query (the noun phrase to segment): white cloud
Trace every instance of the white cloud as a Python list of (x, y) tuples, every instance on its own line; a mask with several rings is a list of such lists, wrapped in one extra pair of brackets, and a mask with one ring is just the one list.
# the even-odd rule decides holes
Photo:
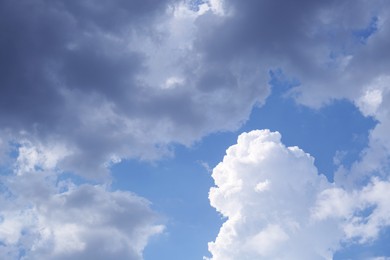
[(215, 241), (208, 244), (213, 260), (229, 259), (332, 259), (333, 255), (343, 244), (372, 242), (379, 236), (382, 229), (390, 225), (390, 205), (389, 200), (390, 182), (386, 179), (372, 178), (367, 185), (347, 189), (343, 184), (329, 183), (323, 175), (318, 174), (313, 158), (297, 147), (285, 147), (280, 140), (280, 133), (267, 130), (257, 130), (239, 135), (237, 143), (228, 148), (223, 161), (216, 166), (212, 173), (216, 186), (210, 189), (209, 199), (212, 206), (226, 218)]
[(243, 245), (244, 249), (249, 251), (256, 252), (259, 256), (263, 257), (267, 257), (274, 251), (278, 249), (279, 245), (288, 240), (289, 237), (280, 226), (276, 225), (269, 225), (257, 234), (252, 237), (249, 241)]
[(239, 135), (237, 144), (230, 147), (221, 163), (215, 167), (212, 176), (215, 181), (216, 186), (210, 190), (210, 202), (226, 219), (215, 241), (208, 244), (214, 260), (226, 259), (331, 259), (332, 254), (338, 247), (339, 240), (342, 236), (342, 232), (330, 221), (317, 220), (311, 216), (311, 208), (315, 205), (317, 194), (324, 189), (330, 186), (325, 177), (318, 174), (314, 164), (314, 159), (297, 147), (285, 147), (281, 142), (279, 133), (266, 130), (259, 130)]
[(142, 259), (142, 253), (150, 237), (161, 233), (164, 228), (158, 221), (158, 215), (150, 209), (150, 204), (147, 200), (129, 192), (119, 191), (110, 191), (107, 185), (76, 184), (69, 180), (64, 179), (56, 169), (57, 155), (58, 148), (36, 147), (28, 143), (23, 143), (18, 149), (18, 157), (14, 159), (14, 172), (1, 176), (2, 186), (2, 193), (0, 197), (0, 256), (14, 259)]
[(370, 115), (375, 115), (379, 106), (381, 105), (382, 101), (382, 94), (381, 90), (377, 89), (372, 89), (374, 90), (366, 90), (365, 94), (358, 99), (358, 106), (361, 110), (363, 114), (367, 116)]
[(344, 231), (346, 240), (353, 238), (360, 243), (370, 242), (378, 238), (382, 229), (390, 225), (390, 203), (388, 202), (390, 185), (389, 180), (380, 180), (374, 177), (369, 184), (361, 188), (350, 191), (346, 191), (341, 188), (334, 188), (325, 190), (320, 193), (315, 209), (313, 213), (316, 218), (324, 219), (329, 218), (335, 218), (340, 220), (340, 225)]

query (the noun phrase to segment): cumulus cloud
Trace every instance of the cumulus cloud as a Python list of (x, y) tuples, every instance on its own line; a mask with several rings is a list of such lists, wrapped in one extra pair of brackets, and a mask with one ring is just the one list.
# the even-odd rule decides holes
[(390, 181), (372, 178), (366, 186), (353, 189), (346, 189), (336, 183), (331, 183), (322, 175), (318, 173), (314, 165), (314, 158), (297, 147), (287, 147), (282, 144), (280, 133), (267, 130), (256, 130), (240, 135), (236, 144), (228, 148), (224, 160), (215, 167), (212, 174), (216, 187), (211, 188), (209, 195), (210, 203), (226, 220), (214, 242), (209, 242), (209, 250), (215, 260), (228, 259), (332, 259), (334, 253), (345, 244), (354, 243), (365, 243), (375, 240), (380, 234), (381, 229), (390, 225), (390, 206), (388, 202)]
[(14, 171), (1, 176), (0, 247), (0, 255), (7, 259), (142, 259), (142, 253), (150, 237), (163, 232), (164, 226), (158, 223), (158, 214), (152, 211), (147, 200), (129, 192), (119, 191), (111, 191), (107, 185), (76, 184), (69, 179), (63, 178), (56, 170), (59, 152), (60, 148), (35, 147), (28, 143), (24, 143), (18, 149), (18, 155), (12, 166)]
[(212, 176), (215, 181), (216, 186), (210, 190), (210, 202), (226, 219), (215, 241), (209, 244), (209, 249), (215, 259), (331, 259), (332, 254), (338, 247), (338, 239), (343, 233), (330, 221), (315, 221), (311, 216), (311, 209), (315, 204), (317, 193), (330, 186), (324, 175), (319, 175), (314, 165), (314, 159), (297, 147), (285, 147), (281, 142), (281, 137), (279, 133), (266, 130), (258, 130), (240, 135), (236, 145), (231, 146), (227, 151), (223, 161), (214, 168)]

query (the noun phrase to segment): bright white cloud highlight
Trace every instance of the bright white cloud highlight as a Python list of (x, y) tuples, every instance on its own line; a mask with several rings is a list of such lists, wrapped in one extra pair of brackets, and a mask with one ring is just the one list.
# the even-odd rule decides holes
[(230, 146), (223, 160), (214, 170), (212, 176), (215, 181), (216, 186), (210, 190), (210, 202), (226, 219), (215, 242), (208, 244), (214, 260), (231, 259), (331, 259), (332, 251), (336, 250), (341, 232), (328, 221), (317, 221), (312, 218), (310, 209), (315, 205), (317, 193), (330, 186), (324, 176), (318, 174), (313, 163), (314, 159), (297, 147), (285, 147), (281, 142), (281, 137), (279, 133), (264, 130), (240, 134), (236, 145)]
[(211, 188), (209, 196), (211, 205), (226, 218), (215, 241), (208, 244), (213, 260), (238, 259), (332, 259), (334, 253), (341, 248), (342, 243), (364, 243), (375, 240), (380, 234), (380, 230), (390, 225), (390, 205), (389, 201), (390, 181), (373, 177), (366, 186), (349, 189), (337, 183), (329, 183), (325, 177), (318, 173), (312, 157), (297, 147), (287, 147), (282, 144), (280, 133), (267, 130), (257, 130), (239, 135), (237, 143), (228, 148), (224, 160), (215, 167), (212, 174), (216, 187)]

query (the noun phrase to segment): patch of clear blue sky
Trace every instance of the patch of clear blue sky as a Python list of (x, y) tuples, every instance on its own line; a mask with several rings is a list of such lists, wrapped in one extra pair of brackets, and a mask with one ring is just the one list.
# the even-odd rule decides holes
[(199, 11), (199, 6), (205, 3), (205, 1), (203, 0), (190, 0), (188, 3), (188, 7), (193, 11)]
[(360, 43), (365, 44), (368, 38), (376, 32), (378, 28), (378, 18), (379, 17), (376, 16), (372, 17), (370, 22), (366, 28), (363, 28), (358, 30), (354, 30), (352, 33), (353, 35)]
[(200, 259), (207, 254), (207, 242), (215, 238), (222, 223), (220, 218), (209, 204), (208, 197), (208, 192), (213, 183), (209, 172), (197, 161), (202, 149), (189, 150), (183, 147), (177, 147), (175, 158), (162, 161), (152, 164), (145, 163), (132, 160), (121, 163), (113, 168), (115, 180), (112, 187), (124, 190), (129, 190), (154, 202), (152, 208), (161, 214), (167, 227), (166, 231), (163, 235), (153, 239), (145, 251), (144, 256), (145, 260), (162, 259), (186, 259), (191, 260)]
[(289, 98), (285, 95), (288, 91), (295, 83), (290, 83), (285, 80), (281, 80), (280, 71), (270, 73), (271, 78), (272, 94), (268, 97), (266, 105), (262, 107), (254, 109), (249, 120), (241, 130), (248, 131), (255, 129), (262, 129), (266, 128), (271, 130), (280, 132), (282, 136), (282, 142), (287, 146), (298, 146), (306, 152), (312, 155), (315, 159), (315, 164), (319, 172), (327, 176), (331, 182), (333, 179), (333, 173), (337, 167), (333, 162), (333, 158), (338, 150), (343, 153), (342, 163), (348, 167), (357, 159), (362, 149), (367, 146), (369, 130), (375, 126), (376, 122), (371, 118), (364, 117), (356, 107), (347, 100), (336, 100), (331, 104), (317, 110), (305, 107), (296, 103), (293, 99)]
[[(8, 175), (12, 174), (13, 170), (13, 165), (11, 164), (10, 163), (8, 159), (12, 159), (17, 158), (17, 157), (19, 154), (18, 150), (21, 146), (21, 145), (15, 142), (9, 142), (8, 145), (8, 149), (5, 151), (4, 156), (5, 157), (1, 158), (0, 171), (0, 176), (4, 175)], [(1, 181), (0, 184), (1, 185), (2, 185)]]
[(334, 255), (334, 260), (365, 260), (370, 259), (376, 257), (384, 257), (382, 256), (389, 257), (390, 255), (390, 249), (389, 245), (390, 237), (390, 228), (383, 228), (380, 233), (378, 239), (363, 244), (359, 244), (356, 240), (355, 243), (346, 243), (343, 245), (343, 249), (338, 252)]
[[(114, 178), (113, 189), (129, 190), (150, 200), (153, 204), (152, 208), (164, 216), (164, 220), (167, 227), (166, 232), (161, 236), (154, 238), (143, 253), (146, 260), (163, 259), (176, 259), (197, 260), (208, 255), (207, 242), (212, 241), (216, 238), (220, 227), (224, 220), (209, 204), (208, 197), (208, 191), (214, 184), (210, 174), (200, 163), (205, 162), (212, 168), (223, 159), (227, 148), (236, 143), (237, 137), (241, 132), (267, 128), (281, 133), (283, 142), (288, 146), (298, 146), (315, 157), (315, 164), (321, 173), (325, 174), (331, 181), (336, 167), (333, 162), (336, 151), (343, 151), (345, 155), (342, 163), (348, 166), (358, 158), (360, 152), (367, 144), (368, 130), (374, 127), (375, 123), (372, 119), (363, 117), (357, 109), (352, 104), (345, 100), (337, 101), (330, 105), (319, 110), (314, 110), (296, 104), (292, 99), (284, 97), (291, 84), (279, 79), (278, 74), (271, 73), (272, 93), (264, 106), (254, 108), (248, 122), (236, 132), (222, 132), (209, 135), (189, 149), (179, 145), (175, 147), (175, 157), (162, 160), (154, 163), (140, 162), (136, 160), (125, 161), (112, 167)], [(348, 252), (340, 253), (341, 258), (347, 256)]]

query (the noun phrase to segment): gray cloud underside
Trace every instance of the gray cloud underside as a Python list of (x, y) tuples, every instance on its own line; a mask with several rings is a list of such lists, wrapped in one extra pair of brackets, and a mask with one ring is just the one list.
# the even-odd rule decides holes
[[(341, 4), (336, 1), (321, 2), (301, 1), (299, 5), (282, 1), (249, 2), (224, 1), (225, 15), (210, 11), (194, 14), (192, 18), (178, 18), (178, 1), (127, 1), (70, 3), (59, 1), (19, 1), (1, 1), (1, 28), (3, 35), (0, 45), (2, 94), (0, 104), (1, 122), (4, 129), (17, 133), (21, 131), (41, 140), (60, 140), (67, 143), (72, 153), (63, 163), (63, 167), (86, 174), (90, 170), (104, 172), (103, 165), (96, 166), (96, 162), (106, 162), (115, 157), (123, 158), (135, 156), (152, 159), (169, 152), (169, 144), (177, 142), (188, 145), (210, 132), (237, 128), (247, 117), (254, 104), (261, 103), (268, 94), (267, 75), (270, 69), (280, 68), (303, 84), (290, 93), (299, 101), (310, 106), (318, 107), (334, 98), (357, 98), (364, 86), (385, 72), (389, 59), (383, 54), (387, 42), (386, 9), (382, 8), (381, 2), (347, 1)], [(379, 17), (380, 29), (364, 39), (357, 33), (369, 27), (375, 17)]]
[[(173, 1), (88, 1), (81, 3), (70, 3), (66, 1), (1, 1), (0, 28), (3, 35), (0, 42), (0, 77), (1, 81), (0, 118), (3, 130), (11, 132), (18, 138), (18, 132), (44, 142), (65, 142), (73, 152), (63, 163), (62, 167), (86, 175), (88, 171), (103, 172), (103, 166), (97, 164), (108, 161), (113, 157), (130, 157), (134, 156), (152, 159), (168, 152), (168, 145), (174, 141), (188, 145), (211, 131), (235, 129), (246, 119), (253, 105), (263, 100), (267, 93), (267, 86), (259, 78), (255, 70), (232, 62), (212, 63), (199, 56), (189, 40), (186, 48), (178, 52), (179, 47), (168, 43), (175, 31), (168, 28), (158, 28), (159, 24), (167, 26), (175, 9)], [(167, 68), (166, 75), (159, 75), (161, 68), (153, 55), (168, 51), (173, 52), (166, 57)], [(163, 85), (176, 77), (181, 78), (167, 87)]]

